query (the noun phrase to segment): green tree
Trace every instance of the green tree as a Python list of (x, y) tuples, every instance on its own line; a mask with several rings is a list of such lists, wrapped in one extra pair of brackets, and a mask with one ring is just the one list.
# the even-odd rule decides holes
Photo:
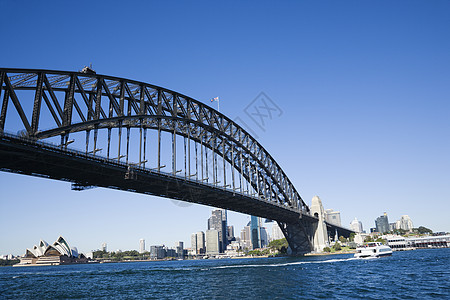
[(328, 247), (324, 247), (323, 250), (325, 252), (331, 252), (331, 249)]
[(402, 229), (397, 229), (393, 232), (396, 234), (400, 235), (404, 235), (408, 232), (406, 230)]
[(94, 260), (95, 258), (99, 258), (108, 257), (108, 252), (102, 250), (98, 250), (98, 251), (93, 252), (93, 256)]
[(341, 236), (340, 235), (339, 240), (341, 243), (346, 243), (347, 241), (347, 239), (345, 237)]
[(374, 241), (377, 242), (382, 242), (380, 243), (385, 244), (388, 242), (386, 240), (381, 238), (381, 237), (378, 238)]
[(342, 248), (339, 242), (337, 240), (333, 246), (333, 249), (336, 251), (338, 251), (342, 249)]
[(7, 260), (0, 259), (0, 266), (11, 266), (20, 262), (20, 260), (19, 259)]
[(420, 234), (432, 234), (433, 232), (432, 230), (423, 226), (418, 227), (420, 228), (414, 228), (413, 230), (418, 232)]
[(268, 247), (273, 251), (278, 251), (279, 253), (286, 254), (289, 246), (287, 241), (286, 238), (284, 238), (282, 239), (274, 240), (269, 243)]
[(356, 233), (351, 233), (349, 237), (349, 241), (352, 242), (353, 242), (356, 235)]
[(367, 236), (364, 240), (364, 242), (373, 242), (374, 241), (372, 237), (373, 236)]

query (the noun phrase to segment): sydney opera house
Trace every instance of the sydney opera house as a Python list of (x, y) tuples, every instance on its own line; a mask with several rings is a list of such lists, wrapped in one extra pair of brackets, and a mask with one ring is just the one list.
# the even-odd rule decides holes
[(85, 263), (89, 261), (83, 254), (79, 254), (76, 247), (71, 248), (64, 238), (61, 235), (54, 243), (50, 245), (44, 240), (40, 240), (39, 244), (34, 246), (32, 249), (26, 249), (25, 255), (20, 259), (20, 263), (15, 266), (34, 265), (58, 265), (80, 263)]

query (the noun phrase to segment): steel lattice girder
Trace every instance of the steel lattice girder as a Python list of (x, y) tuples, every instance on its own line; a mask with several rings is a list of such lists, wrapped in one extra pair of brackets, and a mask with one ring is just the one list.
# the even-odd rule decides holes
[[(229, 118), (203, 103), (168, 89), (137, 81), (103, 75), (61, 71), (13, 69), (0, 68), (0, 94), (3, 98), (0, 117), (0, 131), (6, 130), (5, 121), (8, 108), (9, 98), (13, 102), (15, 109), (19, 115), (28, 136), (38, 139), (61, 135), (67, 139), (69, 133), (98, 128), (114, 128), (118, 126), (141, 127), (171, 132), (184, 137), (188, 136), (196, 142), (200, 142), (232, 164), (238, 172), (242, 172), (257, 191), (266, 190), (272, 186), (276, 187), (277, 201), (308, 214), (309, 209), (282, 169), (267, 151), (249, 134), (241, 127)], [(30, 123), (21, 106), (21, 100), (15, 93), (19, 90), (35, 91), (33, 110)], [(54, 123), (53, 129), (43, 131), (39, 127), (40, 109), (44, 102), (51, 113)], [(238, 154), (242, 153), (250, 164), (250, 170), (241, 167), (238, 155), (232, 158), (231, 147)], [(63, 92), (65, 96), (61, 99), (57, 97), (56, 92)], [(82, 121), (74, 122), (74, 116)], [(265, 188), (261, 189), (262, 184)]]

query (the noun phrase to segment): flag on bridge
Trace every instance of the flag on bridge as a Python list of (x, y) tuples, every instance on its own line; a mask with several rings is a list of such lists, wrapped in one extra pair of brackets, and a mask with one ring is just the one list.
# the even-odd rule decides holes
[(211, 101), (211, 102), (218, 101), (219, 101), (219, 97), (214, 97), (216, 98), (212, 98)]

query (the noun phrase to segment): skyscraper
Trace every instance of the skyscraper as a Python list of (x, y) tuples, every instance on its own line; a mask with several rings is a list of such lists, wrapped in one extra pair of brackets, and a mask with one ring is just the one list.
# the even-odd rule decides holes
[(274, 240), (283, 239), (284, 237), (284, 235), (279, 226), (277, 222), (274, 222), (273, 226), (272, 227), (272, 239)]
[(205, 254), (206, 251), (205, 246), (205, 233), (201, 231), (199, 233), (198, 231), (196, 235), (197, 239), (197, 254)]
[(176, 247), (176, 253), (178, 258), (184, 259), (184, 246), (182, 241), (179, 241)]
[(260, 240), (261, 242), (260, 235), (260, 225), (259, 218), (255, 216), (251, 216), (251, 221), (250, 225), (251, 233), (251, 237), (252, 249), (254, 249), (261, 248)]
[(380, 233), (384, 233), (389, 231), (389, 224), (388, 219), (386, 211), (382, 216), (378, 217), (375, 221), (376, 227), (376, 231)]
[(230, 225), (232, 226), (227, 226), (227, 244), (230, 244), (232, 240), (233, 241), (235, 240), (234, 231), (234, 226)]
[(196, 233), (192, 233), (191, 236), (191, 248), (193, 251), (193, 253), (198, 254), (197, 249), (197, 235)]
[(219, 252), (221, 253), (226, 249), (227, 243), (227, 219), (226, 210), (221, 209), (217, 209), (212, 211), (212, 215), (211, 216), (208, 220), (208, 230), (217, 230), (219, 235)]
[(102, 251), (108, 252), (107, 251), (107, 244), (105, 241), (102, 245)]
[(145, 252), (145, 239), (140, 239), (140, 244), (139, 253), (141, 253), (141, 254)]
[(262, 248), (266, 247), (268, 245), (269, 241), (269, 235), (265, 227), (260, 227), (260, 244)]
[(400, 229), (406, 230), (407, 231), (411, 231), (413, 229), (413, 225), (412, 221), (408, 215), (402, 215), (400, 221)]
[(209, 254), (216, 254), (220, 253), (219, 233), (217, 230), (213, 229), (212, 230), (208, 230), (206, 233), (206, 253)]
[(162, 259), (166, 256), (166, 252), (164, 248), (164, 246), (154, 245), (156, 246), (150, 246), (150, 258), (153, 259)]
[(355, 218), (350, 224), (350, 228), (357, 233), (361, 233), (363, 230), (362, 222), (357, 220), (356, 216)]
[(247, 249), (251, 250), (251, 233), (250, 226), (246, 226), (242, 229), (241, 234), (241, 246), (243, 249)]

